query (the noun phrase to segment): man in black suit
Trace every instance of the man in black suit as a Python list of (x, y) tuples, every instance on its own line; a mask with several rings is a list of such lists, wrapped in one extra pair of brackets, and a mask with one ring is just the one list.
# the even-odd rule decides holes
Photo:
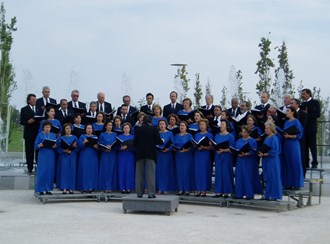
[(291, 99), (290, 104), (290, 106), (296, 110), (298, 115), (298, 119), (300, 122), (304, 130), (303, 136), (300, 141), (300, 145), (301, 153), (302, 164), (304, 176), (305, 176), (306, 172), (306, 168), (309, 167), (309, 164), (307, 160), (306, 161), (305, 144), (305, 135), (307, 123), (307, 113), (300, 109), (300, 100), (296, 99)]
[[(106, 114), (110, 114), (112, 111), (112, 107), (111, 103), (105, 101), (105, 94), (103, 92), (99, 92), (97, 95), (97, 103), (96, 101), (97, 108), (97, 112), (102, 112)], [(111, 119), (113, 118), (112, 114), (109, 119)]]
[(170, 114), (175, 114), (177, 115), (179, 110), (183, 110), (183, 105), (179, 103), (177, 103), (177, 92), (173, 91), (170, 93), (170, 97), (171, 103), (164, 106), (163, 111), (163, 118), (164, 116), (167, 120)]
[[(156, 163), (155, 165), (157, 150), (156, 145), (164, 144), (160, 136), (158, 129), (155, 127), (151, 126), (151, 121), (149, 116), (145, 116), (143, 119), (143, 125), (136, 128), (134, 138), (134, 143), (136, 150), (136, 163), (135, 182), (137, 197), (142, 198), (144, 191), (144, 179), (146, 178), (146, 183), (147, 189), (148, 198), (156, 198), (155, 191), (156, 191), (155, 180), (155, 173)], [(144, 176), (146, 173), (146, 177)]]
[(132, 128), (133, 127), (136, 121), (135, 122), (135, 118), (129, 114), (128, 113), (128, 106), (126, 104), (122, 104), (121, 107), (121, 115), (120, 115), (122, 119), (121, 124), (122, 125), (127, 122), (131, 124)]
[(239, 115), (241, 113), (238, 101), (238, 99), (234, 97), (234, 98), (231, 99), (231, 108), (227, 109), (227, 110), (230, 114), (232, 118), (236, 118), (238, 114)]
[[(256, 106), (255, 107), (256, 110), (260, 110), (260, 112), (256, 112), (255, 115), (255, 116), (257, 120), (257, 125), (263, 132), (264, 130), (264, 123), (266, 122), (267, 118), (267, 112), (270, 107), (269, 99), (270, 97), (269, 93), (265, 91), (263, 91), (260, 96), (261, 104), (260, 104)], [(254, 113), (254, 109), (250, 112)]]
[(73, 115), (74, 117), (73, 111), (68, 109), (68, 103), (67, 99), (61, 99), (60, 102), (60, 108), (55, 111), (55, 118), (59, 120), (62, 126), (64, 123), (68, 123), (72, 121)]
[(50, 88), (48, 86), (44, 86), (42, 89), (42, 94), (43, 96), (37, 99), (36, 102), (36, 108), (38, 112), (38, 115), (44, 115), (44, 111), (45, 113), (47, 103), (56, 104), (58, 104), (57, 103), (56, 99), (50, 97)]
[(33, 94), (28, 94), (27, 99), (27, 106), (23, 107), (20, 112), (20, 124), (24, 126), (23, 139), (24, 137), (25, 145), (25, 151), (27, 167), (29, 173), (32, 173), (33, 168), (34, 156), (35, 156), (34, 145), (35, 140), (38, 134), (39, 126), (39, 121), (34, 118), (35, 115), (37, 115), (38, 111), (36, 107), (36, 96)]
[(71, 92), (71, 96), (72, 100), (69, 102), (68, 103), (68, 109), (72, 109), (74, 112), (74, 108), (78, 108), (82, 109), (82, 115), (87, 113), (86, 107), (86, 103), (85, 103), (78, 101), (79, 97), (79, 92), (78, 90), (74, 90)]
[(146, 97), (147, 104), (142, 106), (140, 110), (140, 111), (151, 115), (152, 113), (153, 106), (154, 96), (152, 93), (148, 93), (147, 92)]
[[(128, 115), (132, 115), (131, 114), (136, 112), (137, 111), (139, 110), (136, 107), (132, 106), (131, 105), (131, 99), (129, 95), (124, 95), (122, 99), (124, 105), (126, 105), (128, 110)], [(121, 115), (119, 116), (123, 115), (121, 113), (121, 109), (118, 109), (117, 111), (117, 115)]]
[(239, 135), (239, 134), (241, 130), (242, 125), (246, 125), (247, 123), (247, 116), (251, 113), (249, 112), (250, 108), (250, 105), (248, 101), (242, 101), (240, 105), (240, 110), (241, 112), (236, 118), (232, 118), (234, 123), (237, 139)]
[(211, 111), (209, 112), (211, 113), (206, 116), (206, 117), (209, 121), (209, 122), (213, 120), (214, 116), (214, 112), (213, 97), (213, 96), (209, 94), (205, 96), (206, 105), (205, 105), (200, 108), (205, 109)]
[(320, 116), (321, 113), (320, 108), (320, 104), (318, 100), (312, 98), (312, 93), (310, 89), (303, 89), (301, 93), (301, 95), (302, 99), (306, 101), (302, 103), (301, 108), (301, 109), (307, 113), (307, 122), (305, 136), (306, 136), (305, 145), (306, 160), (309, 167), (309, 149), (311, 150), (312, 158), (312, 168), (317, 168), (318, 163), (317, 158), (317, 149), (316, 145), (317, 131), (317, 120)]

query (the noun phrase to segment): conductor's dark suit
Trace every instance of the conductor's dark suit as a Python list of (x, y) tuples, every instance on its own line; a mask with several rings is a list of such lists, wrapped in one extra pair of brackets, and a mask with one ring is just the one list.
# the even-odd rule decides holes
[(164, 116), (167, 120), (170, 114), (176, 114), (177, 116), (178, 112), (178, 111), (183, 110), (183, 105), (179, 103), (176, 103), (175, 107), (173, 110), (172, 105), (171, 103), (166, 105), (165, 105), (163, 109), (163, 118)]
[[(28, 124), (28, 120), (32, 118), (34, 118), (35, 113), (29, 105), (28, 105), (24, 107), (23, 107), (20, 112), (20, 124), (24, 126), (23, 139), (24, 137), (25, 143), (25, 151), (27, 164), (27, 168), (29, 172), (32, 172), (33, 168), (34, 156), (34, 143), (36, 138), (38, 134), (39, 126), (39, 121), (35, 121), (34, 123), (30, 124)], [(38, 110), (36, 110), (36, 115), (38, 112)]]
[(151, 124), (144, 123), (141, 127), (137, 127), (135, 132), (134, 139), (134, 143), (136, 150), (136, 192), (138, 197), (142, 197), (144, 190), (144, 173), (146, 173), (146, 176), (148, 195), (149, 198), (155, 198), (155, 164), (157, 151), (156, 145), (164, 144), (162, 140), (161, 140), (159, 132), (157, 128), (150, 125)]

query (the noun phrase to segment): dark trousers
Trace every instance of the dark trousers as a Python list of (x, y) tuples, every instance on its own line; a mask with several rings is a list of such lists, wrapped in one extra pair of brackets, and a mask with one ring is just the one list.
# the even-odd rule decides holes
[[(150, 159), (141, 159), (137, 161), (136, 160), (136, 165), (135, 184), (135, 188), (137, 195), (138, 196), (142, 196), (144, 193), (144, 179), (146, 178), (148, 196), (152, 196), (155, 195), (155, 161)], [(147, 175), (145, 177), (144, 173), (145, 174)]]
[(309, 153), (309, 149), (310, 149), (312, 157), (312, 166), (316, 166), (318, 165), (317, 158), (317, 154), (316, 139), (317, 131), (315, 130), (312, 131), (306, 131), (305, 136), (305, 154), (306, 163), (309, 167), (309, 158), (310, 160)]
[(33, 166), (35, 154), (34, 145), (34, 141), (32, 142), (31, 140), (27, 139), (25, 139), (25, 154), (26, 158), (27, 166), (28, 171), (32, 171), (33, 170)]

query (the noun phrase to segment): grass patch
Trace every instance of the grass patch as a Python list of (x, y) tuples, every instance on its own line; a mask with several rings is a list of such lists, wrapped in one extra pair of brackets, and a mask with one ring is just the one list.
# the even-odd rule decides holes
[(22, 152), (23, 150), (23, 128), (20, 126), (15, 126), (17, 125), (13, 126), (12, 127), (10, 133), (8, 148), (8, 151), (11, 152)]

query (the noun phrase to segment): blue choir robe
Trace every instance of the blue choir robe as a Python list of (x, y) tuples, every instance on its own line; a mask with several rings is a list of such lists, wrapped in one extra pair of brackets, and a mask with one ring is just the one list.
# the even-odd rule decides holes
[(104, 129), (104, 124), (99, 124), (95, 122), (95, 123), (92, 124), (93, 129), (94, 133), (98, 135), (101, 134), (102, 131), (103, 133)]
[[(197, 148), (195, 148), (194, 153), (194, 159), (195, 181), (195, 189), (198, 191), (205, 191), (210, 190), (212, 181), (212, 164), (210, 150), (200, 150)], [(212, 140), (213, 140), (213, 135), (209, 132), (204, 133), (198, 132), (194, 137), (195, 140), (198, 141), (204, 137), (206, 137)]]
[[(236, 172), (235, 170), (236, 197), (241, 199), (244, 195), (247, 198), (254, 198), (254, 194), (262, 194), (263, 192), (258, 169), (258, 162), (256, 153), (251, 149), (248, 156), (241, 157), (237, 157)], [(252, 138), (250, 137), (246, 139), (242, 138), (238, 139), (235, 145), (235, 148), (239, 149), (243, 147), (248, 141), (253, 149), (257, 149), (257, 142)]]
[(43, 129), (43, 123), (44, 121), (48, 121), (52, 124), (51, 125), (59, 128), (59, 134), (61, 134), (62, 130), (62, 126), (59, 120), (57, 119), (51, 119), (47, 120), (42, 120), (40, 123), (39, 131), (40, 133)]
[[(116, 190), (117, 188), (117, 154), (116, 149), (115, 147), (108, 151), (103, 150), (102, 149), (100, 158), (99, 175), (99, 189), (102, 190)], [(110, 133), (106, 132), (102, 132), (99, 138), (99, 144), (101, 144), (107, 146), (113, 144), (116, 140), (116, 138), (117, 134), (113, 132)]]
[[(230, 152), (224, 152), (220, 154), (216, 152), (215, 153), (215, 180), (214, 191), (219, 194), (232, 194), (234, 191), (234, 184), (233, 163), (234, 159), (233, 158), (233, 154)], [(227, 135), (217, 134), (215, 137), (215, 141), (217, 144), (228, 141), (229, 145), (230, 146), (234, 147), (235, 145), (235, 138), (231, 133), (225, 134)]]
[(51, 148), (46, 148), (42, 147), (38, 149), (38, 144), (43, 143), (44, 139), (56, 140), (56, 136), (55, 134), (50, 132), (50, 133), (45, 134), (44, 132), (40, 132), (37, 137), (34, 144), (34, 148), (38, 150), (37, 169), (36, 181), (35, 186), (35, 191), (37, 192), (52, 191), (54, 182), (55, 162), (56, 160), (55, 149)]
[(61, 141), (65, 141), (68, 145), (70, 145), (75, 142), (76, 142), (78, 147), (78, 141), (77, 137), (73, 135), (67, 136), (63, 135), (58, 138), (57, 143), (58, 160), (57, 173), (57, 178), (56, 185), (58, 189), (67, 189), (74, 190), (76, 187), (77, 162), (77, 160), (78, 148), (71, 150), (71, 153), (69, 154), (63, 151), (62, 144), (61, 146)]
[[(156, 179), (156, 189), (159, 191), (172, 191), (176, 189), (175, 186), (175, 181), (174, 160), (172, 146), (169, 146), (169, 151), (165, 152), (158, 148), (157, 150)], [(160, 137), (164, 140), (164, 144), (166, 144), (170, 139), (173, 144), (174, 142), (174, 137), (171, 131), (167, 131), (165, 132), (160, 132)]]
[(278, 199), (282, 199), (282, 191), (281, 168), (280, 156), (281, 152), (281, 145), (279, 139), (275, 134), (270, 137), (266, 137), (263, 143), (269, 147), (268, 153), (269, 155), (265, 157), (262, 157), (262, 163), (263, 175), (266, 183), (265, 196), (266, 199), (271, 199), (275, 200)]
[[(98, 150), (93, 147), (89, 147), (84, 145), (83, 141), (85, 140), (87, 136), (86, 134), (82, 134), (79, 139), (78, 142), (78, 146), (80, 150), (78, 164), (77, 185), (77, 189), (81, 191), (93, 190), (97, 190), (98, 188), (98, 156), (97, 151)], [(97, 138), (94, 134), (92, 137)]]
[(164, 117), (158, 117), (160, 118), (156, 117), (152, 117), (152, 126), (157, 127), (158, 127), (158, 124), (159, 120), (165, 120), (167, 125), (167, 119)]
[[(175, 164), (177, 183), (177, 189), (180, 191), (187, 191), (194, 190), (195, 188), (194, 183), (195, 181), (194, 176), (193, 151), (191, 147), (190, 150), (186, 152), (176, 151), (175, 154)], [(187, 133), (183, 135), (177, 134), (175, 137), (175, 145), (179, 147), (183, 145), (188, 141), (192, 139), (192, 135), (188, 133)]]
[[(134, 150), (121, 150), (119, 147), (118, 152), (118, 156), (117, 160), (118, 164), (118, 176), (119, 190), (123, 191), (124, 190), (131, 190), (135, 189), (135, 159)], [(134, 139), (134, 135), (126, 135), (122, 134), (118, 136), (122, 141), (124, 141)]]
[(283, 143), (283, 148), (286, 150), (283, 150), (283, 177), (282, 182), (284, 187), (304, 187), (304, 176), (302, 166), (301, 157), (300, 140), (303, 135), (303, 128), (298, 119), (291, 120), (293, 121), (286, 120), (284, 124), (283, 130), (284, 130), (294, 125), (299, 129), (299, 134), (297, 134), (297, 138), (293, 139), (287, 139), (283, 138), (284, 142)]

